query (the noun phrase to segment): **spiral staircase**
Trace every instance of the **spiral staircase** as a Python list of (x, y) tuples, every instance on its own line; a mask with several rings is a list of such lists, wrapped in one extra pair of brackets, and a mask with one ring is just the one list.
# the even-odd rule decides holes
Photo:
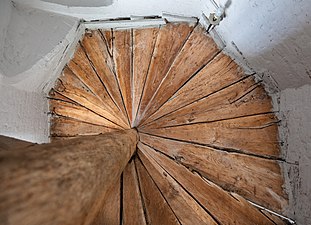
[(73, 57), (64, 69), (49, 96), (51, 119), (51, 137), (53, 141), (113, 132), (119, 130), (138, 129), (139, 139), (136, 152), (128, 163), (120, 178), (110, 190), (93, 223), (94, 224), (196, 224), (246, 224), (251, 225), (286, 224), (285, 220), (270, 211), (282, 214), (287, 205), (287, 195), (283, 189), (284, 181), (281, 167), (280, 146), (278, 135), (278, 119), (273, 111), (271, 100), (261, 84), (252, 74), (247, 74), (229, 57), (219, 50), (213, 40), (199, 24), (195, 25), (184, 23), (168, 23), (160, 27), (130, 29), (88, 30), (80, 41)]

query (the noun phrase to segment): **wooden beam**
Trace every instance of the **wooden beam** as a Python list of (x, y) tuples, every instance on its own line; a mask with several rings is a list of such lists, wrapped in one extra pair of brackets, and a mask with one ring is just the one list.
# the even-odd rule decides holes
[(121, 174), (129, 160), (135, 151), (138, 138), (137, 131), (133, 129), (108, 133), (104, 135), (82, 137), (70, 140), (58, 141), (49, 144), (35, 145), (25, 148), (18, 148), (0, 152), (0, 178), (1, 182), (0, 187), (0, 216), (2, 224), (29, 224), (33, 225), (50, 224), (89, 224), (93, 221), (102, 205), (108, 190), (119, 179)]
[(100, 209), (95, 218), (92, 222), (91, 224), (94, 225), (120, 225), (120, 197), (120, 190), (121, 192), (120, 186), (121, 182), (119, 178), (116, 183), (109, 189), (107, 193), (107, 197), (105, 199), (104, 203), (100, 208)]
[(14, 149), (19, 148), (25, 148), (30, 146), (34, 144), (33, 143), (17, 139), (0, 135), (0, 151), (5, 151)]

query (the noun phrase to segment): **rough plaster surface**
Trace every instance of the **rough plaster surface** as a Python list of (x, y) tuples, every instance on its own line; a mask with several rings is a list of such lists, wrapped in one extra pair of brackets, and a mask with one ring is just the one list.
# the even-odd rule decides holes
[(5, 38), (7, 33), (8, 27), (10, 21), (10, 17), (12, 9), (12, 2), (8, 0), (2, 0), (4, 1), (0, 1), (0, 49), (3, 49)]
[[(235, 57), (239, 58), (253, 70), (266, 76), (271, 76), (277, 84), (278, 88), (283, 89), (301, 86), (305, 84), (311, 84), (311, 23), (311, 7), (310, 0), (266, 0), (262, 1), (254, 0), (247, 0), (237, 1), (233, 0), (227, 11), (227, 17), (215, 28), (227, 45), (226, 49), (230, 52), (235, 53)], [(202, 10), (207, 14), (215, 8), (209, 1), (202, 0)], [(215, 1), (224, 4), (227, 0)]]
[(0, 105), (0, 135), (9, 136), (28, 141), (35, 142), (39, 143), (48, 142), (48, 130), (49, 132), (48, 123), (48, 118), (47, 114), (48, 110), (48, 106), (47, 99), (45, 98), (43, 93), (38, 93), (22, 91), (9, 86), (0, 85), (0, 94), (1, 98)]
[[(34, 0), (15, 0), (14, 2), (34, 8), (45, 10), (63, 15), (66, 15), (79, 18), (86, 20), (99, 20), (115, 18), (122, 17), (130, 17), (131, 15), (138, 16), (143, 16), (160, 15), (164, 12), (175, 14), (179, 14), (187, 16), (194, 16), (199, 17), (201, 14), (201, 0), (194, 0), (190, 1), (180, 0), (148, 0), (150, 1), (142, 0), (117, 0), (113, 1), (113, 4), (105, 7), (91, 7), (96, 5), (97, 1), (88, 1), (88, 7), (70, 7), (59, 4), (55, 4), (46, 1)], [(55, 2), (57, 0), (52, 0)]]
[(84, 7), (96, 7), (107, 6), (112, 4), (113, 0), (77, 0), (42, 0), (45, 2), (55, 3), (67, 6)]
[(293, 195), (290, 200), (290, 208), (289, 216), (297, 221), (297, 225), (304, 225), (311, 224), (311, 165), (311, 89), (311, 85), (305, 85), (297, 89), (287, 89), (282, 91), (280, 95), (280, 109), (283, 116), (283, 126), (282, 130), (285, 140), (286, 145), (284, 147), (286, 160), (288, 163), (285, 168), (287, 172)]
[(65, 37), (76, 21), (71, 18), (66, 17), (49, 13), (43, 11), (21, 8), (16, 5), (12, 10), (10, 22), (8, 26), (2, 53), (2, 57), (0, 61), (2, 70), (5, 76), (12, 77), (31, 68), (34, 64), (54, 49)]

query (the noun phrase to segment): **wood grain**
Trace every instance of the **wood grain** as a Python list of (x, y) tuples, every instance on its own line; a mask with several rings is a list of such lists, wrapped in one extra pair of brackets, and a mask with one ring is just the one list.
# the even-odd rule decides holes
[(50, 135), (53, 137), (71, 137), (89, 135), (94, 135), (103, 134), (111, 132), (116, 131), (116, 129), (114, 129), (94, 124), (84, 122), (76, 120), (71, 118), (65, 117), (61, 117), (53, 116), (50, 121)]
[(93, 124), (99, 125), (116, 129), (121, 129), (122, 127), (91, 111), (77, 104), (74, 104), (62, 101), (55, 100), (51, 99), (53, 100), (50, 100), (50, 110), (52, 114), (55, 114), (59, 116), (67, 117), (81, 121)]
[(126, 225), (147, 225), (144, 213), (141, 195), (138, 181), (138, 177), (137, 177), (135, 165), (133, 160), (131, 160), (127, 165), (123, 173), (123, 224)]
[[(147, 75), (149, 69), (152, 56), (154, 51), (156, 39), (157, 39), (159, 28), (148, 28), (144, 29), (134, 29), (133, 32), (133, 94), (132, 92), (133, 97), (133, 101), (132, 105), (133, 111), (133, 121), (136, 117), (136, 116), (142, 95)], [(136, 126), (138, 124), (133, 123), (133, 126)]]
[[(283, 189), (284, 184), (278, 127), (279, 120), (275, 115), (271, 99), (260, 82), (252, 75), (246, 75), (237, 63), (218, 49), (215, 43), (200, 25), (190, 25), (186, 23), (168, 23), (162, 26), (151, 28), (88, 30), (78, 45), (74, 56), (65, 68), (49, 95), (51, 121), (51, 135), (54, 144), (61, 144), (65, 140), (78, 143), (81, 137), (102, 133), (110, 135), (113, 131), (133, 127), (137, 128), (140, 134), (140, 142), (138, 146), (138, 154), (132, 157), (115, 189), (111, 189), (109, 196), (98, 195), (93, 205), (84, 206), (80, 214), (84, 224), (235, 224), (283, 224), (284, 221), (250, 204), (248, 200), (282, 214), (288, 205), (288, 197)], [(84, 177), (96, 177), (95, 172), (86, 169)], [(74, 160), (65, 154), (66, 162), (72, 166)], [(66, 189), (74, 190), (73, 185)], [(26, 223), (31, 218), (26, 216)], [(105, 198), (106, 202), (98, 201)]]
[(106, 30), (100, 29), (99, 30), (105, 41), (108, 51), (111, 57), (112, 56), (113, 56), (113, 29)]
[(94, 112), (119, 125), (124, 128), (129, 128), (128, 122), (126, 118), (115, 106), (111, 107), (107, 105), (104, 105), (98, 96), (94, 95), (89, 88), (84, 85), (70, 69), (66, 67), (58, 80), (55, 85), (54, 90), (73, 102), (77, 103), (90, 110), (94, 111)]
[(217, 223), (182, 187), (164, 170), (148, 155), (147, 155), (145, 150), (146, 146), (138, 142), (138, 153), (139, 157), (154, 181), (161, 191), (162, 194), (174, 212), (181, 224), (217, 224)]
[[(104, 105), (109, 109), (113, 109), (118, 110), (117, 106), (115, 104), (109, 95), (105, 87), (102, 83), (100, 79), (97, 75), (89, 61), (82, 47), (79, 45), (77, 48), (73, 58), (68, 64), (68, 66), (73, 73), (92, 91), (95, 95), (99, 97), (103, 104)], [(114, 110), (110, 111), (113, 112)]]
[(220, 151), (212, 148), (192, 144), (179, 141), (175, 141), (148, 135), (140, 134), (140, 141), (145, 144), (169, 156), (177, 162), (191, 169), (199, 172), (200, 174), (229, 192), (234, 192), (258, 204), (279, 212), (287, 205), (287, 197), (282, 187), (284, 183), (279, 163), (276, 161), (237, 153)]
[(191, 80), (182, 87), (156, 112), (151, 117), (146, 120), (146, 122), (154, 120), (167, 114), (179, 109), (215, 92), (239, 80), (245, 76), (243, 72), (239, 66), (229, 57), (220, 52), (210, 63), (209, 63), (202, 68)]
[(121, 182), (119, 178), (111, 187), (107, 192), (106, 196), (103, 202), (103, 204), (100, 208), (95, 218), (92, 222), (91, 224), (94, 225), (120, 225), (120, 186)]
[(102, 135), (76, 138), (71, 140), (62, 141), (58, 141), (48, 144), (36, 145), (23, 149), (17, 149), (0, 152), (0, 178), (2, 182), (0, 184), (0, 216), (2, 224), (30, 224), (34, 225), (49, 224), (90, 224), (93, 220), (100, 208), (108, 190), (118, 179), (135, 150), (138, 139), (136, 130), (125, 130)]
[(116, 77), (113, 71), (113, 60), (108, 52), (107, 47), (100, 34), (99, 31), (93, 31), (89, 33), (86, 33), (81, 43), (85, 50), (91, 63), (93, 64), (95, 70), (110, 96), (115, 103), (121, 111), (125, 114), (126, 112), (124, 106)]
[(180, 224), (180, 223), (169, 206), (156, 185), (142, 164), (140, 160), (135, 159), (135, 164), (137, 168), (138, 177), (144, 204), (145, 209), (146, 213), (147, 224), (169, 224), (176, 225)]
[(128, 118), (131, 125), (132, 117), (132, 34), (132, 30), (119, 30), (113, 32), (114, 38), (113, 53), (114, 51), (113, 57), (115, 65), (115, 69), (117, 78), (127, 113)]
[(67, 85), (65, 90), (59, 93), (67, 98), (89, 110), (97, 114), (118, 125), (123, 128), (127, 128), (130, 126), (127, 124), (116, 114), (111, 113), (109, 109), (108, 111), (101, 103), (100, 100), (93, 95), (88, 93), (82, 92), (81, 91), (71, 87)]
[(12, 149), (12, 150), (20, 148), (25, 148), (29, 147), (34, 144), (34, 143), (9, 137), (0, 135), (0, 151), (8, 151)]
[(140, 147), (146, 156), (148, 155), (160, 164), (169, 176), (173, 176), (186, 190), (190, 191), (193, 197), (198, 201), (222, 224), (258, 224), (266, 225), (275, 223), (271, 221), (256, 208), (245, 200), (240, 197), (238, 200), (214, 184), (208, 181), (204, 181), (200, 176), (190, 172), (187, 168), (176, 163), (172, 160), (165, 156), (156, 152), (146, 145), (141, 145)]
[(193, 29), (193, 26), (189, 26), (187, 23), (173, 24), (170, 23), (161, 27), (159, 31), (155, 47), (147, 77), (145, 87), (143, 93), (136, 120), (135, 124), (139, 125), (142, 118), (142, 114), (145, 110), (152, 97), (171, 66), (176, 57), (183, 46), (186, 40)]
[[(258, 127), (254, 129), (250, 128), (251, 129), (240, 127), (218, 127), (216, 123), (200, 123), (196, 124), (184, 125), (173, 127), (161, 128), (157, 129), (139, 130), (141, 132), (163, 137), (195, 143), (226, 150), (229, 151), (242, 152), (250, 154), (275, 157), (279, 157), (280, 151), (278, 136), (278, 129), (277, 124), (272, 124), (268, 126)], [(248, 121), (247, 127), (252, 127), (252, 123)]]
[(154, 128), (174, 126), (178, 125), (217, 121), (229, 119), (273, 112), (271, 100), (262, 87), (258, 84), (254, 83), (253, 77), (248, 77), (240, 81), (210, 95), (195, 102), (168, 114), (146, 125), (146, 127), (150, 127)]
[(152, 97), (149, 102), (143, 114), (144, 118), (142, 119), (140, 124), (143, 124), (146, 119), (154, 113), (181, 87), (194, 75), (205, 65), (216, 56), (219, 51), (215, 43), (209, 35), (205, 34), (202, 26), (197, 26), (188, 39), (180, 52), (172, 64), (171, 67)]

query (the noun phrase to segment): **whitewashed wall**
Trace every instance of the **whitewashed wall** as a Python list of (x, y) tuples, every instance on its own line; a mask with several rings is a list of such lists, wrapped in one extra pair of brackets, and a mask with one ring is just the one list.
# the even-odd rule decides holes
[[(278, 88), (282, 90), (288, 88), (299, 87), (306, 84), (311, 84), (311, 4), (310, 0), (266, 0), (262, 1), (254, 0), (233, 0), (227, 11), (227, 16), (216, 29), (227, 45), (226, 49), (255, 71), (266, 76), (271, 76), (274, 80)], [(203, 11), (208, 13), (215, 7), (208, 1), (202, 0), (203, 4)], [(224, 5), (226, 0), (216, 1)], [(244, 54), (241, 57), (240, 53)]]

